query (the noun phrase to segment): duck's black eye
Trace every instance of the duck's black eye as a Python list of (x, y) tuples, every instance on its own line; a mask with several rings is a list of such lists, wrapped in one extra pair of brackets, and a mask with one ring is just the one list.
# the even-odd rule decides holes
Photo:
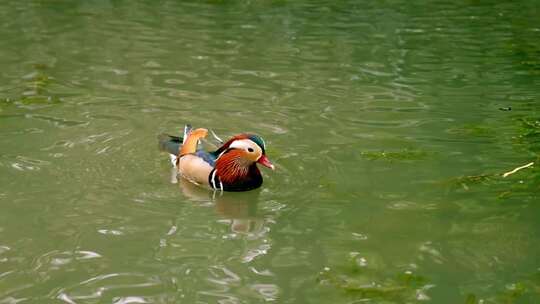
[(246, 149), (249, 151), (247, 152), (254, 152), (254, 150), (255, 149), (251, 148)]

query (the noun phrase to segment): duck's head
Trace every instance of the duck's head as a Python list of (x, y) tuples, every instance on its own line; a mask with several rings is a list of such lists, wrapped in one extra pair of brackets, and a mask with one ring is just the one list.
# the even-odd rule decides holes
[(259, 136), (254, 134), (239, 134), (232, 138), (216, 151), (220, 156), (226, 153), (228, 157), (232, 157), (246, 165), (250, 165), (254, 163), (258, 163), (273, 170), (276, 168), (264, 153), (266, 148), (264, 140)]

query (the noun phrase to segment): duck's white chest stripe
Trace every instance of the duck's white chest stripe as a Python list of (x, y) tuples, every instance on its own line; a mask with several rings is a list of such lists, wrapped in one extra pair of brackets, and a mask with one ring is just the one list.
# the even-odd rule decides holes
[[(217, 175), (217, 170), (215, 169), (213, 169), (210, 174), (209, 177), (209, 183), (212, 189), (216, 190), (218, 189), (222, 191), (223, 191), (223, 184)], [(219, 189), (217, 184), (217, 183), (219, 183)]]
[(216, 171), (214, 168), (214, 171), (213, 169), (210, 177), (210, 181), (213, 189), (216, 189), (215, 177), (216, 175)]

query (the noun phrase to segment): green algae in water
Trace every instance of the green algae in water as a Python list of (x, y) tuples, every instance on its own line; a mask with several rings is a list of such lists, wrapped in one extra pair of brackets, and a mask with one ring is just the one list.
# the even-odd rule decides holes
[[(5, 90), (12, 92), (10, 96), (0, 99), (0, 104), (8, 105), (13, 104), (31, 105), (38, 104), (43, 104), (56, 103), (61, 102), (59, 98), (54, 96), (49, 93), (49, 86), (54, 83), (54, 78), (51, 77), (42, 72), (35, 71), (22, 77), (22, 81), (21, 86), (12, 88)], [(37, 64), (35, 68), (40, 71), (45, 70), (47, 67), (41, 64)]]
[(28, 80), (25, 86), (27, 90), (23, 92), (23, 96), (36, 95), (42, 95), (46, 91), (48, 86), (52, 83), (53, 79), (44, 74), (40, 73), (33, 73), (23, 78)]
[(472, 294), (468, 294), (470, 295), (467, 295), (465, 302), (465, 304), (477, 304), (479, 300), (477, 299), (476, 295)]
[[(424, 18), (417, 4), (405, 2), (284, 2), (283, 9), (267, 1), (216, 1), (224, 5), (210, 5), (205, 1), (166, 1), (156, 5), (150, 1), (40, 2), (12, 1), (1, 10), (5, 18), (2, 85), (11, 87), (0, 96), (11, 100), (1, 103), (2, 175), (0, 224), (3, 267), (10, 271), (0, 283), (10, 301), (50, 302), (55, 300), (106, 302), (136, 301), (180, 303), (210, 302), (391, 303), (464, 303), (467, 294), (475, 295), (471, 302), (504, 303), (493, 298), (522, 283), (527, 291), (511, 303), (539, 303), (540, 295), (524, 277), (538, 260), (538, 189), (528, 178), (537, 171), (526, 169), (504, 179), (497, 175), (534, 160), (535, 127), (524, 126), (529, 135), (521, 137), (521, 122), (513, 118), (523, 112), (529, 122), (538, 117), (538, 80), (530, 77), (535, 65), (519, 65), (524, 61), (537, 61), (538, 35), (534, 0), (498, 5), (495, 19), (492, 6), (431, 3), (421, 4), (434, 18)], [(263, 231), (247, 234), (231, 229), (248, 222), (219, 210), (207, 197), (202, 202), (169, 183), (169, 161), (155, 149), (155, 134), (167, 131), (179, 133), (185, 121), (224, 132), (255, 131), (268, 140), (268, 154), (279, 170), (262, 172), (266, 177), (257, 203)], [(30, 174), (9, 166), (20, 162), (17, 156), (48, 161), (52, 164)], [(432, 181), (470, 175), (465, 182), (471, 189), (431, 187)], [(95, 252), (99, 258), (53, 263), (73, 250)], [(391, 209), (394, 200), (433, 203), (434, 209)], [(509, 45), (536, 46), (525, 54), (500, 49), (507, 40)], [(444, 259), (415, 247), (432, 240)], [(350, 251), (360, 251), (368, 266), (346, 260)], [(315, 282), (318, 273), (327, 264), (333, 281)], [(335, 150), (322, 151), (334, 133), (339, 135)], [(515, 191), (521, 180), (537, 192)], [(107, 72), (116, 69), (130, 71), (128, 77)], [(50, 104), (46, 96), (58, 97), (62, 103)], [(512, 107), (512, 112), (499, 112), (499, 105)], [(47, 62), (50, 66), (28, 66), (34, 62)], [(416, 297), (417, 292), (432, 298), (424, 301)], [(109, 288), (102, 294), (94, 294), (97, 287)], [(467, 47), (449, 48), (445, 41)], [(35, 71), (34, 79), (18, 77)], [(505, 190), (505, 201), (494, 198)], [(318, 113), (328, 107), (328, 119)], [(227, 84), (240, 84), (235, 92)], [(494, 174), (486, 179), (473, 176)], [(105, 231), (122, 231), (120, 236)], [(114, 289), (121, 282), (126, 288)]]
[(466, 184), (486, 184), (498, 176), (495, 174), (480, 174), (478, 175), (461, 176), (451, 180), (452, 185), (453, 184), (459, 185)]
[(424, 299), (430, 299), (424, 292), (433, 286), (427, 282), (426, 278), (416, 275), (409, 271), (395, 275), (386, 275), (380, 272), (371, 270), (357, 271), (358, 270), (338, 272), (327, 268), (320, 272), (317, 280), (320, 284), (333, 286), (356, 297), (385, 300), (402, 301)]
[[(504, 199), (514, 198), (518, 196), (523, 196), (528, 197), (532, 190), (532, 192), (540, 190), (540, 166), (536, 165), (540, 163), (540, 157), (534, 161), (534, 165), (518, 171), (506, 177), (503, 177), (503, 172), (491, 173), (486, 173), (475, 175), (462, 176), (451, 179), (443, 184), (445, 184), (454, 187), (462, 188), (463, 190), (468, 191), (478, 186), (487, 187), (492, 187), (498, 191), (495, 198)], [(507, 172), (511, 170), (510, 167)]]
[(413, 161), (425, 159), (428, 155), (428, 153), (424, 151), (418, 150), (413, 150), (406, 149), (399, 151), (367, 151), (361, 152), (361, 156), (366, 159), (371, 160), (399, 161)]
[(518, 139), (520, 143), (526, 145), (528, 150), (536, 154), (540, 153), (540, 119), (536, 119), (528, 117), (527, 118), (523, 118), (519, 120), (519, 131), (520, 135), (519, 135)]
[(473, 136), (491, 136), (496, 134), (496, 131), (491, 127), (483, 125), (478, 125), (469, 124), (458, 127), (454, 127), (447, 130), (447, 132), (451, 134)]
[(409, 270), (397, 272), (387, 271), (388, 267), (379, 254), (352, 252), (346, 262), (331, 269), (327, 267), (320, 272), (317, 278), (319, 284), (333, 286), (354, 297), (396, 301), (416, 300), (420, 298), (425, 299), (429, 299), (425, 292), (434, 285), (429, 283), (428, 279)]

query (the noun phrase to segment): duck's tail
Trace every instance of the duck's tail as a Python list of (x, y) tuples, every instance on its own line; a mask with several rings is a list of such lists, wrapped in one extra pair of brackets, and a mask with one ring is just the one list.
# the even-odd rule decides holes
[(181, 148), (189, 134), (192, 130), (192, 126), (188, 124), (184, 128), (183, 137), (170, 135), (166, 134), (162, 134), (158, 135), (158, 145), (160, 150), (176, 156), (179, 154)]
[(160, 150), (176, 156), (179, 152), (182, 145), (183, 139), (182, 137), (174, 136), (166, 134), (160, 134), (158, 137), (158, 145)]
[(158, 135), (158, 146), (160, 150), (169, 153), (170, 159), (173, 166), (175, 167), (177, 163), (177, 159), (182, 147), (193, 128), (190, 124), (186, 124), (184, 128), (183, 137), (170, 135), (166, 134), (162, 134)]

